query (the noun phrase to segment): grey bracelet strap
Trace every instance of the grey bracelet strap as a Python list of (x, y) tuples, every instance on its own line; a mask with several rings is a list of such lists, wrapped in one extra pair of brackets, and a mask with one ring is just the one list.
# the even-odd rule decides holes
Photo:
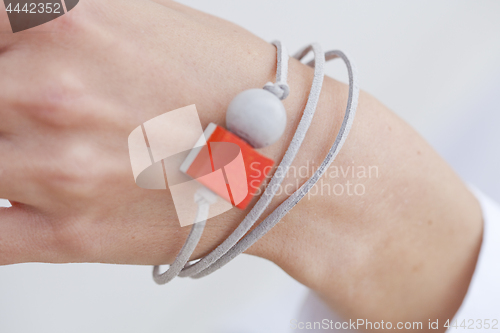
[[(198, 205), (198, 209), (196, 221), (201, 221), (193, 225), (185, 243), (174, 261), (167, 271), (161, 274), (159, 273), (160, 267), (154, 265), (153, 272), (153, 278), (156, 283), (161, 284), (166, 284), (178, 275), (186, 265), (200, 240), (204, 230), (209, 211), (209, 206), (217, 200), (217, 196), (208, 189), (202, 189), (197, 191), (194, 198)], [(274, 94), (283, 101), (289, 94), (289, 88), (287, 82), (288, 66), (289, 56), (285, 48), (279, 40), (273, 42), (277, 49), (277, 66), (276, 83), (267, 83), (264, 88)], [(245, 232), (237, 239), (240, 239), (246, 232)]]
[(279, 98), (283, 100), (288, 97), (290, 92), (289, 87), (287, 83), (288, 69), (289, 56), (285, 46), (279, 41), (273, 41), (272, 44), (276, 45), (277, 51), (277, 64), (276, 83), (267, 82), (263, 89), (268, 91), (274, 94)]
[(237, 243), (242, 239), (260, 217), (273, 199), (297, 154), (312, 120), (320, 94), (324, 76), (324, 67), (325, 57), (321, 47), (317, 44), (313, 44), (301, 52), (306, 54), (312, 49), (315, 55), (315, 70), (312, 87), (309, 96), (305, 110), (290, 144), (281, 162), (270, 181), (264, 192), (255, 205), (240, 224), (226, 240), (210, 253), (199, 261), (191, 265), (186, 266), (178, 275), (182, 277), (197, 275), (212, 265), (230, 250)]
[(189, 260), (197, 245), (202, 235), (209, 213), (209, 206), (217, 201), (217, 195), (205, 188), (202, 188), (196, 192), (194, 199), (198, 206), (196, 221), (202, 221), (197, 223), (193, 224), (189, 235), (185, 243), (176, 258), (173, 264), (169, 267), (167, 271), (161, 274), (159, 272), (160, 266), (154, 266), (153, 271), (153, 279), (158, 284), (166, 284), (178, 275), (181, 270)]
[[(325, 54), (325, 61), (337, 58), (341, 58), (347, 66), (349, 78), (349, 91), (347, 107), (341, 128), (332, 147), (318, 169), (310, 179), (305, 182), (302, 186), (275, 210), (260, 224), (219, 259), (204, 270), (191, 277), (198, 278), (206, 276), (219, 269), (250, 247), (264, 235), (282, 219), (310, 190), (325, 172), (336, 157), (343, 145), (348, 135), (353, 122), (357, 105), (359, 93), (356, 70), (348, 58), (340, 51), (330, 51)], [(316, 62), (312, 61), (307, 65), (314, 66)], [(311, 91), (312, 95), (314, 89), (318, 89), (318, 86), (314, 86)], [(303, 58), (302, 52), (298, 57)], [(318, 93), (315, 90), (314, 94)]]

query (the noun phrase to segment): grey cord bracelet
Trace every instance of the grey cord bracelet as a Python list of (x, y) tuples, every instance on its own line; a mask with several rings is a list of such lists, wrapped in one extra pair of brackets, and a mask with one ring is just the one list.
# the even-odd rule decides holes
[(169, 282), (178, 275), (188, 261), (195, 249), (202, 235), (209, 212), (209, 206), (217, 201), (217, 196), (209, 190), (205, 188), (201, 188), (195, 193), (195, 197), (194, 199), (198, 206), (196, 221), (201, 221), (193, 225), (189, 234), (187, 240), (181, 249), (173, 264), (169, 268), (167, 271), (161, 274), (159, 272), (159, 266), (154, 266), (153, 273), (153, 279), (158, 284), (165, 284)]
[[(315, 68), (314, 78), (305, 110), (290, 145), (264, 193), (249, 213), (236, 229), (227, 239), (208, 255), (192, 265), (187, 263), (203, 232), (205, 221), (193, 225), (191, 232), (186, 242), (176, 259), (167, 272), (161, 275), (158, 274), (158, 266), (154, 267), (153, 275), (156, 282), (160, 284), (168, 282), (175, 276), (199, 278), (208, 275), (222, 267), (256, 242), (275, 225), (304, 197), (324, 173), (338, 154), (346, 139), (352, 125), (356, 109), (359, 92), (356, 72), (354, 66), (342, 51), (331, 51), (324, 54), (318, 44), (313, 44), (298, 52), (294, 57), (301, 60), (310, 52), (314, 51), (314, 60), (307, 64)], [(321, 90), (324, 77), (324, 62), (336, 58), (341, 58), (347, 66), (349, 77), (349, 95), (346, 111), (342, 125), (334, 143), (323, 162), (313, 176), (275, 210), (249, 234), (245, 236), (266, 209), (279, 188), (304, 139), (315, 112)], [(282, 99), (286, 98), (289, 90), (286, 81), (288, 66), (288, 57), (280, 42), (274, 42), (278, 51), (277, 82), (273, 84), (268, 83), (264, 88)]]
[[(344, 60), (347, 66), (349, 74), (349, 81), (350, 87), (349, 92), (348, 103), (344, 119), (339, 133), (333, 145), (329, 151), (326, 157), (314, 175), (286, 200), (281, 204), (262, 222), (257, 227), (217, 260), (199, 273), (192, 276), (194, 278), (200, 278), (210, 274), (219, 269), (246, 250), (256, 242), (281, 220), (310, 190), (321, 177), (328, 168), (335, 158), (343, 145), (349, 132), (353, 122), (359, 93), (357, 82), (353, 81), (357, 78), (353, 72), (354, 70), (348, 58), (341, 51), (330, 51), (325, 54), (326, 61), (339, 57)], [(314, 109), (316, 108), (317, 98), (314, 101)], [(313, 87), (310, 92), (313, 96), (313, 90), (317, 87)], [(314, 61), (308, 65), (314, 66)], [(318, 92), (318, 96), (321, 89), (319, 85)], [(299, 126), (296, 133), (300, 131), (300, 124)]]
[[(184, 245), (175, 259), (167, 271), (161, 274), (159, 272), (160, 266), (154, 266), (153, 271), (153, 279), (158, 284), (165, 284), (172, 280), (175, 276), (188, 276), (190, 267), (204, 269), (206, 264), (204, 261), (202, 266), (196, 266), (196, 264), (189, 265), (187, 264), (199, 241), (203, 232), (208, 214), (202, 216), (198, 215), (195, 221), (201, 221), (193, 225)], [(289, 56), (286, 50), (279, 40), (273, 42), (277, 49), (277, 71), (275, 84), (268, 83), (262, 88), (272, 93), (282, 100), (286, 98), (289, 94), (289, 88), (287, 82)], [(219, 247), (224, 247), (231, 248), (248, 231), (255, 222), (245, 224), (246, 218), (227, 240), (222, 243)], [(257, 220), (271, 201), (278, 188), (277, 186), (273, 193), (267, 196), (269, 198), (267, 203), (263, 203), (262, 196), (252, 209), (249, 215), (259, 209), (259, 203), (263, 206), (255, 220)], [(207, 189), (203, 193), (197, 192), (197, 195), (204, 196), (209, 196), (209, 200), (216, 195)], [(235, 238), (240, 235), (233, 244), (230, 245), (231, 237)], [(197, 213), (200, 214), (200, 205)], [(264, 196), (268, 191), (267, 187)], [(248, 229), (244, 230), (245, 226)], [(212, 252), (209, 256), (214, 254)]]

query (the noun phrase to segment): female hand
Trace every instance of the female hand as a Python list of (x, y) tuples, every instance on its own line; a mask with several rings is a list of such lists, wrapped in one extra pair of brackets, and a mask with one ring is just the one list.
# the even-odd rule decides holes
[[(31, 261), (52, 262), (100, 262), (142, 264), (157, 264), (172, 261), (190, 229), (180, 228), (174, 208), (168, 191), (144, 190), (135, 185), (128, 155), (127, 138), (133, 129), (153, 117), (186, 105), (196, 104), (204, 126), (210, 121), (223, 123), (226, 106), (237, 93), (248, 88), (260, 87), (273, 78), (275, 65), (275, 48), (233, 24), (195, 11), (169, 1), (103, 1), (85, 0), (69, 13), (47, 24), (17, 34), (2, 34), (0, 45), (0, 155), (0, 196), (11, 200), (14, 207), (0, 210), (0, 265)], [(209, 223), (207, 234), (209, 239), (198, 248), (198, 256), (226, 236), (233, 226), (228, 220), (236, 222), (240, 212), (232, 212)], [(0, 25), (1, 30), (9, 30), (7, 15), (2, 11)]]
[[(139, 264), (160, 264), (172, 262), (190, 230), (179, 226), (169, 191), (142, 190), (134, 183), (128, 155), (127, 138), (133, 129), (153, 117), (187, 105), (196, 104), (203, 126), (211, 122), (223, 124), (226, 107), (236, 94), (246, 89), (260, 87), (274, 79), (276, 56), (274, 47), (233, 24), (169, 1), (84, 0), (68, 14), (42, 26), (14, 34), (3, 34), (0, 46), (0, 196), (12, 200), (13, 207), (0, 210), (0, 265), (27, 262), (93, 262)], [(247, 252), (272, 260), (292, 276), (315, 290), (346, 318), (365, 318), (373, 320), (422, 320), (453, 317), (465, 293), (473, 271), (481, 238), (481, 214), (478, 204), (460, 180), (417, 134), (372, 97), (362, 93), (354, 126), (333, 167), (377, 166), (377, 177), (360, 179), (348, 172), (341, 181), (351, 181), (352, 187), (361, 182), (366, 190), (362, 195), (317, 195), (304, 200), (279, 224)], [(341, 123), (347, 94), (345, 85), (326, 77), (315, 119), (293, 167), (297, 168), (313, 160), (318, 165), (331, 145)], [(292, 60), (290, 66), (291, 96), (284, 102), (288, 115), (287, 133), (276, 144), (263, 150), (264, 154), (279, 161), (290, 141), (306, 100), (312, 76), (311, 68)], [(193, 257), (200, 257), (222, 242), (244, 216), (245, 211), (232, 210), (209, 221), (204, 235)], [(285, 180), (282, 188), (295, 188), (310, 176), (294, 173)], [(6, 14), (0, 14), (0, 30), (9, 30)], [(322, 183), (332, 188), (340, 179), (324, 177)], [(272, 204), (271, 210), (288, 195), (283, 192)]]

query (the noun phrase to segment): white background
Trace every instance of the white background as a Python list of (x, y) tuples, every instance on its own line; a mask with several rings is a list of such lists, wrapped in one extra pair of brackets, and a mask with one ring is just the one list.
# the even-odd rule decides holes
[[(319, 1), (274, 1), (270, 0), (232, 1), (183, 0), (183, 3), (240, 24), (266, 40), (281, 39), (291, 52), (312, 41), (320, 42), (327, 49), (342, 49), (356, 60), (361, 77), (362, 88), (377, 97), (413, 126), (448, 160), (464, 179), (500, 201), (500, 129), (500, 1)], [(222, 270), (202, 280), (177, 280), (167, 286), (157, 287), (150, 278), (152, 268), (87, 264), (56, 265), (28, 264), (0, 267), (0, 333), (32, 332), (46, 333), (70, 332), (216, 332), (220, 333), (271, 332), (286, 332), (306, 290), (269, 262), (246, 256), (242, 256)], [(345, 72), (340, 63), (327, 65), (329, 74), (344, 81)]]

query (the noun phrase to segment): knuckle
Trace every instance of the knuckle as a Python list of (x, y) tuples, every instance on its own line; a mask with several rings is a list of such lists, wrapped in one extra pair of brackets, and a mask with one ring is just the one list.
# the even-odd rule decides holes
[(102, 177), (98, 169), (97, 164), (98, 157), (94, 149), (89, 144), (71, 144), (64, 148), (54, 159), (51, 166), (44, 172), (46, 176), (44, 180), (52, 190), (60, 195), (69, 196), (73, 199), (77, 198), (82, 199), (92, 198), (99, 189)]
[(63, 127), (70, 126), (80, 121), (83, 117), (81, 109), (77, 103), (84, 95), (84, 89), (83, 85), (76, 76), (67, 72), (63, 72), (47, 78), (40, 84), (34, 85), (31, 92), (25, 95), (26, 99), (20, 102), (22, 109), (31, 117), (48, 125), (59, 127)]

